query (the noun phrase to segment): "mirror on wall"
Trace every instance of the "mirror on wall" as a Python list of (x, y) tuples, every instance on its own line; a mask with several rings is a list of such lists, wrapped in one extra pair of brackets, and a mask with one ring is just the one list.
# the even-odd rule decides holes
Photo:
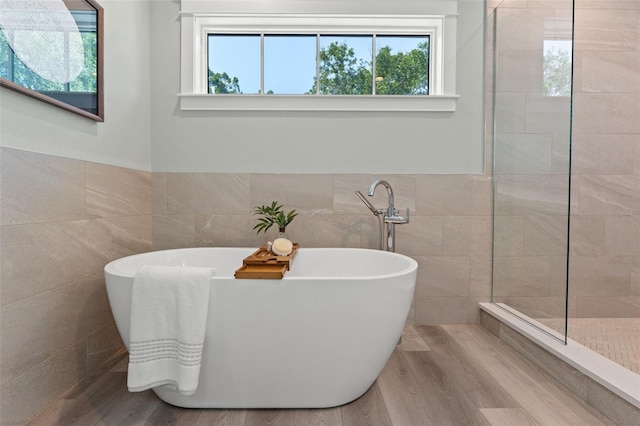
[(103, 8), (94, 0), (0, 0), (0, 86), (7, 88), (97, 121), (104, 121), (103, 100)]

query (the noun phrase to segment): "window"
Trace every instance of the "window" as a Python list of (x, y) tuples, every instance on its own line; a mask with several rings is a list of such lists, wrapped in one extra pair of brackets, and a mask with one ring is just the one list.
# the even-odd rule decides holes
[(326, 95), (429, 95), (429, 36), (349, 35), (302, 34), (290, 35), (266, 34), (246, 35), (208, 34), (208, 94), (291, 94)]
[(180, 101), (182, 110), (273, 110), (454, 111), (457, 97), (455, 93), (455, 49), (456, 17), (442, 15), (402, 16), (287, 14), (245, 15), (182, 13), (182, 68)]
[(102, 51), (102, 8), (93, 0), (85, 0), (75, 1), (65, 0), (60, 2), (39, 3), (39, 7), (46, 7), (44, 20), (38, 19), (39, 15), (29, 8), (29, 4), (25, 3), (24, 7), (18, 8), (8, 5), (0, 11), (0, 15), (5, 15), (0, 20), (0, 86), (8, 88), (98, 121), (103, 121), (101, 81)]

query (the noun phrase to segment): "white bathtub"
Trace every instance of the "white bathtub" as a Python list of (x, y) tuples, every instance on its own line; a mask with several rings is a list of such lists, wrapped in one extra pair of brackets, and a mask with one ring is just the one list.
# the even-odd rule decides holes
[(123, 340), (128, 348), (133, 276), (141, 265), (174, 265), (215, 267), (216, 276), (212, 279), (204, 349), (198, 389), (194, 395), (184, 396), (163, 386), (154, 388), (155, 393), (165, 402), (182, 407), (215, 408), (311, 408), (339, 406), (358, 398), (371, 386), (385, 365), (400, 337), (410, 308), (416, 280), (417, 264), (413, 259), (399, 254), (375, 250), (338, 248), (318, 249), (300, 249), (290, 270), (282, 280), (234, 279), (234, 272), (256, 248), (195, 248), (152, 252), (126, 257), (109, 263), (105, 268), (107, 291), (116, 323)]

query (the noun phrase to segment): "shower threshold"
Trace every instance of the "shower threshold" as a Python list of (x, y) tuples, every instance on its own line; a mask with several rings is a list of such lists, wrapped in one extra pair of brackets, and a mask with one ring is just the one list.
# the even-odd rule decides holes
[(571, 339), (567, 339), (567, 344), (563, 344), (564, 336), (534, 319), (525, 316), (502, 303), (480, 303), (482, 325), (509, 344), (570, 389), (577, 395), (614, 421), (623, 419), (618, 416), (634, 418), (640, 413), (640, 375), (633, 372)]

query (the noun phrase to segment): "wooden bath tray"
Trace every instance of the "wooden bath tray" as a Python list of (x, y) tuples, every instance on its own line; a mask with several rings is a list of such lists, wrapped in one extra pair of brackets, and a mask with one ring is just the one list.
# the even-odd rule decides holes
[(261, 265), (244, 265), (235, 271), (235, 279), (282, 279), (287, 270), (286, 265), (269, 265), (265, 266)]
[(285, 256), (276, 255), (267, 249), (266, 245), (261, 247), (255, 252), (243, 260), (243, 266), (236, 271), (234, 276), (238, 279), (281, 279), (290, 268), (298, 249), (298, 244), (294, 242), (292, 251), (289, 255)]

